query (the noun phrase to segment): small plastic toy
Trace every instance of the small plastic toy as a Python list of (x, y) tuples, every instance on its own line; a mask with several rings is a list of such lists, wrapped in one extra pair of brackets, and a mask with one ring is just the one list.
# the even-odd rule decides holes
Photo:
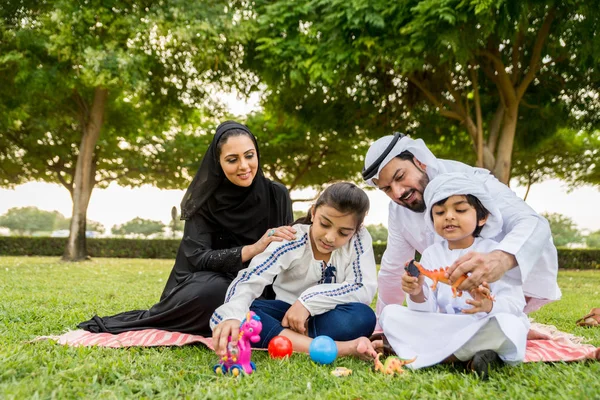
[[(262, 329), (262, 324), (258, 315), (251, 311), (246, 314), (246, 319), (241, 323), (237, 345), (228, 344), (227, 349), (227, 354), (221, 358), (217, 364), (213, 366), (213, 371), (217, 374), (230, 374), (236, 377), (241, 374), (251, 374), (256, 370), (256, 366), (251, 360), (251, 342), (255, 343), (260, 340), (260, 333)], [(232, 341), (230, 336), (229, 341)]]
[[(410, 276), (417, 277), (422, 274), (433, 280), (433, 283), (431, 287), (432, 291), (436, 289), (438, 282), (444, 283), (451, 286), (453, 297), (462, 297), (462, 291), (458, 287), (462, 282), (468, 278), (466, 274), (458, 278), (453, 284), (446, 278), (445, 274), (448, 269), (448, 267), (432, 270), (427, 270), (418, 262), (413, 259), (405, 264), (405, 269)], [(490, 293), (484, 296), (493, 301), (495, 301), (493, 296)]]
[(281, 336), (276, 336), (271, 339), (268, 345), (268, 352), (271, 358), (283, 358), (291, 356), (293, 350), (293, 346), (291, 341), (287, 337)]
[(383, 353), (378, 353), (376, 359), (374, 360), (375, 366), (374, 365), (375, 372), (380, 372), (386, 375), (390, 375), (401, 374), (405, 372), (402, 367), (415, 361), (416, 357), (412, 359), (407, 360), (401, 359), (396, 356), (391, 356), (386, 359), (384, 363), (380, 362), (380, 357)]
[(352, 374), (352, 370), (344, 367), (337, 367), (330, 373), (333, 375), (337, 377), (343, 377), (348, 376)]
[(309, 354), (312, 360), (318, 363), (323, 364), (330, 364), (336, 359), (337, 355), (337, 347), (334, 341), (330, 337), (323, 335), (314, 338), (309, 347)]

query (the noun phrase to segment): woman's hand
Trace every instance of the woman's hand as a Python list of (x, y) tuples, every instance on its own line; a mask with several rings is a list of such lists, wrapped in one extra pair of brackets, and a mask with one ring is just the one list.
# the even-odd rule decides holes
[(282, 326), (290, 329), (298, 333), (303, 334), (307, 334), (306, 323), (308, 318), (310, 317), (310, 313), (298, 299), (288, 310), (284, 316), (282, 320)]
[(264, 251), (269, 244), (273, 242), (280, 242), (284, 240), (295, 240), (296, 229), (290, 226), (282, 226), (280, 227), (268, 229), (258, 241), (252, 245), (244, 246), (242, 250), (242, 262), (246, 262)]
[(238, 340), (239, 332), (239, 328), (241, 324), (240, 320), (233, 319), (229, 319), (222, 322), (217, 325), (213, 331), (212, 340), (215, 352), (219, 357), (225, 356), (227, 353), (227, 347), (229, 340), (230, 336), (232, 345), (236, 345)]

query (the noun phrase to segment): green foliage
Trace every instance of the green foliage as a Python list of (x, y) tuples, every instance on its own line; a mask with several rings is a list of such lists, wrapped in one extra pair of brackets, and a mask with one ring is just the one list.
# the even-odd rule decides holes
[[(102, 257), (127, 258), (143, 258), (174, 259), (180, 243), (180, 239), (136, 239), (114, 238), (88, 238), (87, 245), (90, 255), (95, 258)], [(64, 250), (65, 238), (38, 237), (0, 237), (0, 254), (8, 256), (53, 256), (58, 257), (62, 255)], [(600, 269), (600, 249), (571, 249), (558, 247), (559, 269)], [(387, 245), (384, 241), (373, 244), (375, 260), (379, 264)], [(421, 258), (418, 253), (416, 259)]]
[[(500, 0), (494, 1), (433, 0), (375, 1), (315, 0), (300, 2), (258, 0), (250, 3), (238, 3), (238, 7), (253, 16), (242, 21), (250, 32), (245, 65), (267, 85), (265, 112), (277, 120), (296, 119), (306, 125), (305, 130), (315, 133), (334, 131), (346, 139), (348, 147), (399, 130), (421, 137), (436, 150), (437, 155), (471, 163), (475, 161), (475, 81), (480, 101), (485, 147), (491, 157), (496, 157), (506, 142), (511, 153), (513, 139), (494, 129), (494, 115), (508, 103), (508, 95), (516, 92), (519, 117), (516, 130), (514, 159), (524, 163), (535, 162), (535, 146), (543, 140), (551, 141), (561, 128), (568, 128), (585, 135), (593, 135), (600, 121), (598, 54), (600, 17), (592, 0), (570, 0), (565, 2)], [(590, 181), (598, 173), (593, 160), (598, 157), (590, 153), (588, 157), (581, 157), (576, 174), (564, 172), (559, 163), (545, 163), (554, 173), (572, 181)], [(581, 156), (587, 153), (584, 146), (571, 148)], [(541, 44), (539, 59), (535, 58), (537, 42)], [(549, 22), (548, 34), (543, 29), (544, 20)], [(514, 171), (518, 175), (528, 177), (527, 172)], [(501, 128), (510, 124), (501, 118)], [(348, 180), (354, 173), (347, 171)]]
[[(289, 360), (271, 360), (266, 352), (254, 351), (252, 357), (257, 366), (256, 374), (239, 379), (216, 376), (211, 370), (217, 359), (213, 352), (201, 346), (114, 349), (94, 347), (66, 347), (51, 341), (29, 342), (37, 336), (60, 334), (95, 315), (109, 315), (126, 310), (146, 309), (157, 301), (168, 277), (173, 262), (169, 260), (98, 259), (80, 264), (60, 262), (53, 258), (27, 257), (0, 257), (0, 290), (3, 295), (0, 311), (0, 358), (2, 362), (0, 385), (0, 398), (94, 398), (98, 397), (123, 398), (190, 398), (233, 399), (239, 398), (278, 399), (284, 398), (305, 399), (456, 398), (489, 399), (492, 392), (495, 399), (556, 398), (572, 399), (595, 398), (600, 390), (600, 363), (594, 361), (565, 363), (527, 363), (494, 371), (491, 380), (483, 384), (472, 376), (445, 365), (407, 372), (404, 376), (393, 378), (373, 372), (371, 363), (349, 358), (338, 358), (331, 367), (314, 364), (305, 354), (293, 354)], [(532, 316), (538, 322), (556, 325), (558, 329), (584, 337), (596, 346), (600, 346), (600, 330), (574, 326), (574, 321), (588, 312), (595, 305), (600, 279), (598, 271), (560, 271), (559, 283), (563, 291), (563, 300), (547, 305)], [(331, 376), (331, 370), (339, 365), (353, 370), (353, 374), (345, 379)]]
[[(180, 240), (172, 239), (136, 239), (114, 238), (87, 238), (87, 244), (88, 252), (91, 257), (136, 258), (174, 259), (176, 255)], [(63, 255), (66, 238), (40, 237), (0, 237), (0, 254), (5, 255), (50, 256), (58, 257)]]
[(19, 235), (28, 235), (35, 232), (49, 232), (53, 230), (56, 225), (57, 220), (64, 219), (63, 215), (56, 211), (51, 212), (38, 209), (37, 207), (18, 207), (9, 209), (6, 213), (0, 216), (0, 226), (8, 228), (13, 232)]
[[(69, 230), (71, 222), (71, 218), (66, 218), (60, 213), (55, 221), (54, 230)], [(92, 231), (101, 233), (105, 233), (105, 227), (99, 222), (87, 219), (86, 224), (86, 231)]]
[(572, 249), (562, 248), (558, 247), (558, 256), (559, 268), (564, 269), (593, 269), (600, 270), (600, 249), (597, 248), (593, 249)]
[(351, 133), (352, 127), (347, 127), (342, 130), (336, 128), (326, 127), (322, 128), (309, 124), (304, 120), (294, 115), (285, 113), (279, 110), (269, 102), (261, 113), (256, 113), (248, 116), (247, 124), (257, 138), (261, 151), (261, 162), (265, 171), (269, 177), (287, 186), (289, 190), (311, 187), (318, 187), (337, 180), (361, 180), (359, 173), (362, 168), (362, 157), (367, 151), (366, 142), (362, 141), (357, 133)]
[[(50, 211), (41, 210), (36, 207), (23, 207), (19, 208), (11, 208), (5, 214), (0, 216), (0, 226), (8, 228), (14, 233), (18, 235), (28, 235), (37, 232), (43, 232), (47, 233), (54, 230), (64, 230), (69, 229), (70, 223), (70, 218), (67, 218), (57, 211), (48, 212)], [(86, 225), (86, 231), (104, 232), (105, 228), (101, 223), (91, 220), (87, 220)]]
[(161, 233), (165, 230), (165, 225), (160, 221), (144, 219), (137, 217), (121, 225), (116, 226), (111, 229), (112, 233), (116, 235), (129, 235), (129, 234), (137, 236), (149, 236), (153, 234)]
[(585, 236), (584, 239), (586, 244), (588, 248), (600, 249), (600, 230), (598, 231), (592, 232)]
[(220, 74), (232, 69), (237, 61), (230, 54), (230, 46), (235, 46), (235, 29), (227, 39), (223, 34), (233, 25), (223, 15), (224, 2), (198, 3), (175, 0), (136, 2), (95, 0), (84, 3), (72, 0), (59, 0), (50, 2), (26, 2), (14, 12), (8, 13), (0, 26), (0, 134), (0, 186), (10, 186), (33, 180), (56, 182), (71, 190), (79, 147), (89, 116), (95, 88), (108, 89), (108, 100), (104, 112), (101, 133), (94, 152), (95, 185), (105, 187), (113, 180), (124, 186), (135, 186), (147, 183), (163, 188), (182, 188), (189, 182), (188, 167), (194, 170), (210, 139), (203, 136), (222, 113), (222, 107), (210, 98)]
[(385, 242), (387, 241), (388, 233), (387, 227), (386, 227), (382, 224), (379, 224), (375, 225), (366, 225), (366, 227), (370, 234), (372, 238), (373, 242)]
[(559, 213), (543, 213), (542, 215), (548, 220), (551, 230), (555, 246), (565, 246), (569, 244), (582, 243), (582, 235), (571, 218)]
[(596, 185), (600, 184), (600, 171), (597, 161), (600, 157), (600, 129), (592, 132), (576, 131), (572, 129), (565, 128), (558, 130), (555, 135), (524, 146), (520, 146), (515, 153), (515, 160), (513, 164), (513, 176), (523, 186), (531, 185), (549, 179), (560, 179), (573, 187), (583, 184), (591, 184)]

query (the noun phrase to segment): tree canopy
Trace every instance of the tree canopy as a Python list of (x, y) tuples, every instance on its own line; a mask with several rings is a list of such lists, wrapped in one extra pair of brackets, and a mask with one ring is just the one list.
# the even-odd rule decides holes
[(139, 218), (137, 217), (121, 225), (116, 226), (111, 229), (112, 234), (117, 235), (125, 235), (148, 236), (159, 233), (161, 233), (164, 231), (165, 225), (160, 221)]
[(149, 183), (161, 188), (180, 188), (188, 182), (187, 167), (196, 168), (198, 157), (207, 146), (206, 127), (215, 125), (215, 115), (222, 115), (221, 107), (212, 100), (216, 82), (220, 82), (222, 74), (235, 75), (236, 60), (231, 49), (236, 39), (223, 34), (233, 22), (224, 16), (224, 2), (198, 3), (175, 0), (141, 2), (92, 0), (84, 3), (72, 0), (50, 0), (46, 2), (18, 2), (18, 6), (2, 8), (0, 51), (0, 185), (9, 186), (35, 180), (60, 183), (72, 193), (73, 209), (71, 232), (65, 255), (69, 259), (85, 258), (85, 227), (87, 206), (94, 186), (105, 187), (111, 180), (127, 186)]
[(425, 138), (428, 143), (440, 145), (462, 159), (466, 143), (472, 149), (470, 159), (491, 170), (505, 183), (510, 177), (513, 148), (524, 150), (541, 139), (553, 137), (561, 126), (590, 133), (597, 128), (600, 120), (599, 73), (597, 66), (599, 59), (599, 17), (594, 2), (581, 0), (557, 1), (411, 0), (400, 2), (388, 0), (317, 0), (298, 2), (257, 0), (251, 3), (242, 3), (252, 12), (246, 22), (250, 31), (246, 64), (268, 87), (267, 95), (284, 100), (272, 104), (308, 123), (316, 131), (336, 130), (340, 133), (359, 133), (364, 137), (378, 137), (395, 129), (402, 130)]
[(559, 213), (546, 213), (542, 214), (549, 222), (554, 243), (557, 246), (565, 246), (571, 244), (581, 243), (583, 240), (581, 233), (574, 222), (571, 218)]

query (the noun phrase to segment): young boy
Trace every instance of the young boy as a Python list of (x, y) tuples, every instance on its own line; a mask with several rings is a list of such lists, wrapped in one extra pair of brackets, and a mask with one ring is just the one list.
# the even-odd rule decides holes
[[(520, 283), (507, 277), (459, 296), (454, 295), (450, 286), (440, 283), (433, 291), (432, 280), (421, 274), (418, 278), (405, 273), (402, 279), (402, 289), (408, 294), (407, 307), (392, 305), (385, 307), (380, 318), (380, 324), (389, 343), (401, 358), (418, 358), (409, 368), (420, 368), (446, 361), (469, 361), (468, 368), (476, 373), (483, 379), (487, 379), (491, 365), (503, 362), (518, 363), (524, 359), (529, 322), (523, 311), (525, 300)], [(439, 235), (437, 242), (423, 252), (421, 263), (424, 268), (430, 270), (444, 268), (452, 264), (458, 257), (471, 252), (490, 252), (498, 245), (493, 239), (502, 229), (502, 217), (487, 189), (466, 174), (458, 173), (441, 174), (431, 181), (424, 192), (426, 208), (424, 215), (427, 225)]]

